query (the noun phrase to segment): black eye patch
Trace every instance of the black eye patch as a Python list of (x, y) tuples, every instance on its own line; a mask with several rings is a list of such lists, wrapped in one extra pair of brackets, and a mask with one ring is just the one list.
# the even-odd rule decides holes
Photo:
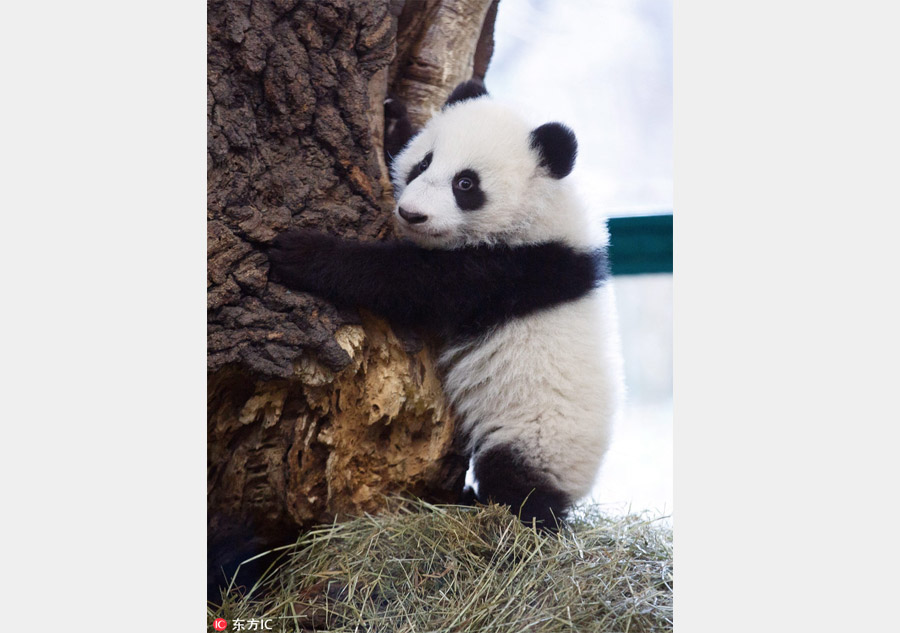
[(407, 177), (406, 182), (407, 185), (420, 175), (427, 170), (431, 163), (433, 156), (433, 152), (429, 152), (422, 160), (413, 167)]
[(465, 211), (473, 211), (481, 208), (486, 203), (486, 197), (484, 192), (480, 187), (480, 181), (476, 172), (470, 169), (466, 169), (457, 173), (452, 180), (452, 186), (454, 197), (459, 208)]

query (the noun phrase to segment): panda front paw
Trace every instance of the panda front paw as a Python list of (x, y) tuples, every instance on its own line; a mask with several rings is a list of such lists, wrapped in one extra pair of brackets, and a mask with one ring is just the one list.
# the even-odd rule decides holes
[(408, 120), (407, 108), (404, 101), (401, 100), (394, 94), (390, 92), (384, 101), (384, 116), (386, 124), (390, 122), (394, 122), (403, 119)]
[(270, 243), (267, 253), (270, 265), (269, 270), (269, 280), (277, 282), (296, 290), (315, 290), (313, 282), (319, 274), (318, 267), (337, 246), (338, 240), (329, 235), (313, 231), (296, 230), (280, 234)]
[(384, 102), (384, 156), (387, 167), (390, 169), (394, 157), (398, 155), (415, 133), (410, 121), (405, 103), (390, 93)]

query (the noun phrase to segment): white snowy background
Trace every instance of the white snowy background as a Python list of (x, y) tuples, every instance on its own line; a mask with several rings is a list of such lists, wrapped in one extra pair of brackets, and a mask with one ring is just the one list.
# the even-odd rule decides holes
[[(514, 104), (535, 122), (562, 121), (574, 129), (579, 142), (578, 160), (572, 176), (590, 208), (605, 216), (672, 211), (672, 3), (666, 0), (501, 0), (495, 30), (495, 51), (484, 83), (495, 98)], [(672, 275), (642, 275), (615, 278), (626, 373), (627, 405), (618, 423), (592, 498), (613, 511), (642, 510), (672, 513)]]

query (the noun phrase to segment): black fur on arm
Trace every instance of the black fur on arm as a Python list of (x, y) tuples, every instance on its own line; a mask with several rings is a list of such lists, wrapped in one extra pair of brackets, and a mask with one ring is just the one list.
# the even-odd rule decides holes
[(604, 281), (607, 275), (604, 252), (584, 253), (558, 243), (519, 246), (469, 247), (452, 250), (429, 250), (404, 242), (353, 242), (317, 233), (296, 231), (279, 235), (269, 249), (270, 279), (293, 289), (317, 294), (339, 306), (366, 308), (403, 327), (423, 328), (441, 335), (476, 334), (510, 319), (579, 298)]

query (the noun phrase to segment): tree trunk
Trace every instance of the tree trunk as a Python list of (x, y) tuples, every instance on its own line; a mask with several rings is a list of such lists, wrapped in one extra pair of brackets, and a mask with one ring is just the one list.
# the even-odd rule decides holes
[(383, 102), (389, 89), (409, 103), (412, 122), (421, 124), (437, 109), (455, 84), (474, 75), (483, 77), (490, 56), (496, 0), (314, 0), (209, 0), (208, 11), (208, 540), (211, 589), (247, 556), (293, 541), (303, 528), (349, 514), (378, 510), (386, 493), (405, 492), (440, 502), (457, 499), (466, 465), (454, 442), (454, 426), (433, 367), (430, 347), (410, 336), (400, 337), (374, 316), (340, 311), (310, 295), (290, 291), (267, 280), (268, 265), (262, 246), (289, 228), (312, 228), (361, 241), (391, 238), (393, 201), (388, 173), (382, 157)]

